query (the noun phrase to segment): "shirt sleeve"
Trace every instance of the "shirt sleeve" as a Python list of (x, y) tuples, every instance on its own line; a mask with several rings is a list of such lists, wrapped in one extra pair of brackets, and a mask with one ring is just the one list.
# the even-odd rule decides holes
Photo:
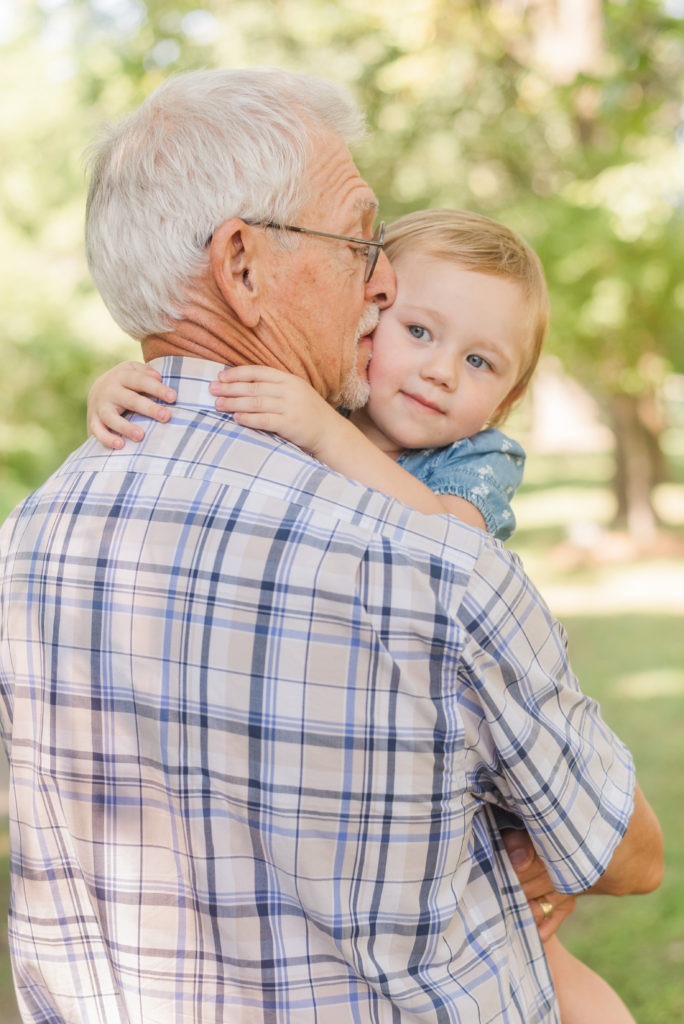
[(468, 636), (461, 663), (461, 678), (467, 680), (473, 717), (467, 712), (470, 751), (474, 754), (468, 786), (480, 800), (518, 815), (530, 835), (558, 891), (572, 893), (587, 890), (602, 876), (625, 832), (633, 811), (635, 776), (632, 755), (603, 720), (597, 702), (582, 692), (567, 659), (567, 636), (523, 571), (515, 555), (504, 561), (502, 556), (509, 553), (485, 544), (460, 614)]
[(400, 459), (400, 464), (430, 488), (434, 493), (459, 496), (476, 506), (483, 516), (488, 532), (500, 540), (507, 540), (515, 530), (515, 518), (510, 502), (522, 480), (526, 452), (517, 442), (496, 429), (488, 429), (445, 448), (424, 452), (407, 452)]

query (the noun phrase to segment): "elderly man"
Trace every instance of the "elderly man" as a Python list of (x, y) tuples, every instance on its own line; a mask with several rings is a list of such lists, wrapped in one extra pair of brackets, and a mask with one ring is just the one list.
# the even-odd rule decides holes
[(286, 1024), (425, 1022), (554, 1022), (557, 1010), (537, 927), (495, 825), (501, 808), (521, 818), (547, 870), (537, 915), (572, 893), (645, 891), (658, 884), (663, 864), (659, 826), (635, 783), (631, 758), (580, 691), (567, 665), (563, 635), (511, 554), (485, 535), (441, 516), (426, 517), (331, 472), (285, 441), (243, 428), (216, 412), (208, 388), (219, 363), (260, 362), (299, 373), (332, 402), (354, 406), (366, 400), (365, 338), (395, 288), (374, 222), (377, 201), (348, 152), (362, 125), (355, 109), (332, 84), (291, 73), (263, 70), (201, 72), (171, 79), (107, 137), (94, 152), (86, 231), (91, 272), (111, 312), (179, 394), (173, 422), (148, 428), (142, 446), (111, 453), (91, 440), (11, 516), (0, 535), (0, 683), (3, 730), (11, 761), (13, 888), (10, 933), (16, 983), (24, 1021), (100, 1024)]

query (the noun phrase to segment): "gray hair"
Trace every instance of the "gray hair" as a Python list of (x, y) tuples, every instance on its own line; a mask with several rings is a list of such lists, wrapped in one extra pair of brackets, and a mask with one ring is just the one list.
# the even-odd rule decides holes
[(272, 68), (195, 71), (171, 77), (145, 100), (137, 111), (107, 129), (89, 151), (90, 184), (86, 212), (86, 253), (92, 277), (113, 318), (129, 335), (139, 338), (169, 330), (183, 305), (185, 288), (208, 264), (207, 240), (220, 224), (234, 215), (248, 221), (291, 222), (307, 202), (307, 164), (322, 133), (334, 131), (349, 145), (364, 135), (364, 119), (352, 100), (338, 85), (313, 76)]

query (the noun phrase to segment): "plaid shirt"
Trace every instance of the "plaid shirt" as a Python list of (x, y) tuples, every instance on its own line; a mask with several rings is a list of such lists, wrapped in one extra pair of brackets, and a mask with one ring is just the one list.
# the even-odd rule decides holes
[(286, 441), (242, 428), (215, 412), (207, 386), (218, 366), (202, 360), (171, 358), (155, 362), (180, 395), (170, 425), (147, 424), (144, 443), (109, 453), (91, 439), (7, 521), (0, 534), (0, 715), (11, 767), (12, 897), (10, 939), (18, 996), (25, 1021), (46, 1024), (343, 1024), (556, 1022), (557, 1011), (537, 930), (500, 843), (494, 821), (497, 807), (515, 811), (533, 836), (560, 891), (577, 892), (597, 881), (626, 827), (633, 801), (632, 761), (568, 670), (564, 637), (513, 555), (499, 543), (444, 516), (424, 516), (333, 473)]

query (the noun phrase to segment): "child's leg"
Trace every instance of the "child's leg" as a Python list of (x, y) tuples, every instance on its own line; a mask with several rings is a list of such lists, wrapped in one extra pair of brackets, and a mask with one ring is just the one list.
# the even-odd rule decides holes
[(635, 1020), (621, 1000), (608, 983), (582, 962), (568, 952), (555, 935), (545, 943), (545, 949), (559, 1004), (562, 1024), (636, 1024)]

